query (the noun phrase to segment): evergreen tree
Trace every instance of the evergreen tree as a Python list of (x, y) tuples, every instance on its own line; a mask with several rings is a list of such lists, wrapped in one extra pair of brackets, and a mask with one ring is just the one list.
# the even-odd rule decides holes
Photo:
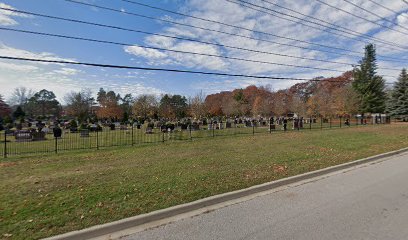
[(392, 91), (390, 95), (390, 98), (388, 104), (388, 109), (389, 113), (393, 116), (408, 116), (408, 75), (406, 69), (403, 69), (399, 77), (397, 82), (396, 82)]
[(58, 116), (60, 112), (61, 108), (60, 107), (60, 103), (57, 101), (56, 96), (52, 91), (49, 91), (45, 89), (42, 90), (36, 93), (29, 99), (27, 103), (27, 107), (26, 111), (30, 113), (30, 115), (39, 116), (43, 116), (49, 115)]
[(354, 69), (354, 80), (352, 85), (358, 96), (360, 104), (359, 110), (362, 114), (367, 113), (381, 113), (385, 111), (386, 96), (385, 89), (385, 83), (384, 79), (380, 76), (378, 76), (376, 70), (377, 70), (376, 55), (375, 48), (373, 44), (368, 44), (365, 48), (365, 55), (361, 61), (359, 62), (360, 66)]
[(25, 112), (23, 111), (21, 106), (16, 107), (18, 108), (13, 112), (13, 117), (17, 119), (22, 118), (26, 117), (25, 116)]

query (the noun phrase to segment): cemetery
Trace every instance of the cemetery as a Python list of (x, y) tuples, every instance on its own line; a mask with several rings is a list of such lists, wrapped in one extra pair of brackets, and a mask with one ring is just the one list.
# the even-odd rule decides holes
[(230, 118), (224, 117), (194, 119), (186, 118), (174, 121), (167, 119), (158, 120), (148, 119), (144, 121), (138, 120), (131, 120), (126, 122), (112, 121), (89, 121), (80, 123), (73, 119), (69, 120), (59, 120), (55, 118), (39, 121), (28, 119), (9, 124), (0, 133), (3, 147), (0, 148), (0, 155), (5, 157), (15, 155), (38, 153), (56, 153), (64, 151), (83, 149), (97, 149), (115, 146), (132, 146), (144, 144), (165, 142), (177, 140), (189, 140), (203, 138), (213, 138), (219, 136), (231, 136), (245, 134), (249, 135), (274, 133), (284, 131), (300, 131), (339, 128), (346, 127), (390, 123), (390, 118), (383, 114), (374, 114), (376, 115), (362, 117), (357, 115), (352, 118), (350, 116), (331, 118), (298, 118), (296, 114), (289, 117), (261, 117), (257, 118), (241, 117)]

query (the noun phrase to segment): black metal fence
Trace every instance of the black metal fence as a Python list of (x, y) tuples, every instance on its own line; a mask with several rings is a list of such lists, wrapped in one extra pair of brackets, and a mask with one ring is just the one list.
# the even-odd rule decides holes
[(136, 126), (131, 125), (127, 126), (122, 126), (117, 129), (103, 128), (102, 131), (94, 131), (84, 130), (74, 133), (69, 132), (69, 130), (63, 130), (60, 137), (54, 137), (52, 131), (48, 133), (44, 132), (33, 134), (26, 131), (18, 131), (12, 132), (0, 131), (0, 155), (4, 157), (31, 154), (57, 153), (66, 151), (86, 149), (98, 149), (119, 146), (131, 146), (177, 141), (190, 140), (200, 138), (212, 138), (222, 136), (242, 135), (271, 134), (276, 132), (317, 130), (354, 127), (362, 125), (369, 125), (390, 123), (390, 119), (357, 118), (353, 119), (335, 118), (304, 118), (301, 120), (293, 119), (268, 121), (230, 122), (210, 123), (206, 125), (190, 125), (186, 127), (179, 126), (174, 128), (173, 130), (161, 128), (151, 128), (146, 125)]

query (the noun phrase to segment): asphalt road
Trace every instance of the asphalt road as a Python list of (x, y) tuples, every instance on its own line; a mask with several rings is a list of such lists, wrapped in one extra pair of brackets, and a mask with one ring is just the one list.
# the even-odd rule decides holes
[(337, 239), (352, 240), (362, 239), (401, 240), (408, 239), (408, 154), (404, 154), (379, 163), (365, 165), (326, 176), (315, 181), (290, 187), (281, 191), (262, 196), (237, 204), (226, 207), (204, 214), (134, 234), (123, 238), (127, 240), (146, 239), (227, 239), (235, 240), (240, 239)]

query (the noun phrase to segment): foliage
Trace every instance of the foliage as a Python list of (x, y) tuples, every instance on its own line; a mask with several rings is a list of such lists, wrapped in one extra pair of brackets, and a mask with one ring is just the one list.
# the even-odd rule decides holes
[(383, 113), (385, 110), (385, 103), (386, 99), (385, 88), (385, 82), (383, 78), (376, 73), (377, 68), (375, 46), (369, 43), (365, 48), (365, 55), (361, 61), (359, 62), (360, 66), (354, 69), (354, 80), (352, 85), (358, 96), (360, 102), (359, 106), (359, 110), (362, 114), (367, 113)]
[(119, 94), (117, 94), (113, 91), (106, 92), (102, 87), (98, 92), (97, 96), (97, 100), (99, 104), (99, 108), (96, 113), (97, 117), (101, 119), (114, 119), (116, 120), (122, 118), (124, 110), (120, 107), (119, 102), (121, 98)]
[(94, 103), (94, 99), (90, 90), (84, 90), (80, 92), (74, 92), (68, 93), (65, 97), (65, 101), (67, 105), (66, 108), (66, 114), (69, 116), (75, 117), (81, 122), (85, 120), (90, 117), (91, 117), (91, 110)]
[(134, 101), (134, 99), (131, 94), (127, 94), (123, 97), (121, 97), (120, 102), (120, 106), (122, 109), (124, 113), (123, 116), (123, 121), (127, 121), (129, 117), (132, 113), (132, 109)]
[(153, 95), (141, 95), (135, 99), (133, 106), (133, 114), (134, 116), (143, 118), (144, 121), (148, 118), (153, 118), (155, 114), (156, 115), (157, 115), (158, 109), (158, 102), (155, 96)]
[(76, 120), (71, 120), (70, 123), (70, 127), (73, 128), (77, 128), (78, 126), (78, 125)]
[(186, 117), (187, 115), (188, 106), (186, 97), (179, 95), (170, 95), (166, 94), (161, 98), (160, 103), (159, 112), (161, 117), (172, 119), (178, 118), (179, 119)]
[(5, 103), (2, 96), (0, 94), (0, 117), (3, 118), (10, 115), (11, 111), (10, 107)]
[(408, 75), (406, 69), (403, 69), (400, 75), (391, 92), (390, 98), (388, 104), (388, 110), (391, 115), (396, 116), (408, 116)]
[(206, 116), (207, 114), (207, 110), (205, 102), (205, 96), (202, 91), (201, 91), (192, 98), (189, 99), (189, 115), (196, 119), (199, 119)]
[(17, 119), (23, 118), (25, 117), (25, 113), (22, 108), (21, 106), (18, 106), (14, 112), (13, 113), (13, 117)]
[(350, 86), (352, 81), (352, 72), (347, 72), (338, 77), (325, 79), (321, 78), (313, 79), (316, 81), (309, 81), (296, 84), (288, 89), (280, 90), (275, 92), (263, 87), (250, 86), (244, 89), (237, 89), (231, 92), (223, 92), (216, 94), (207, 95), (205, 102), (209, 115), (216, 116), (224, 115), (229, 116), (251, 116), (256, 117), (261, 116), (265, 117), (274, 116), (283, 116), (292, 113), (296, 113), (301, 116), (332, 116), (355, 112), (356, 103), (354, 93)]
[(45, 89), (42, 90), (36, 93), (28, 100), (26, 110), (30, 115), (36, 116), (40, 116), (44, 117), (48, 115), (55, 116), (59, 116), (60, 110), (61, 110), (60, 103), (57, 101), (56, 96), (52, 91), (49, 91)]

